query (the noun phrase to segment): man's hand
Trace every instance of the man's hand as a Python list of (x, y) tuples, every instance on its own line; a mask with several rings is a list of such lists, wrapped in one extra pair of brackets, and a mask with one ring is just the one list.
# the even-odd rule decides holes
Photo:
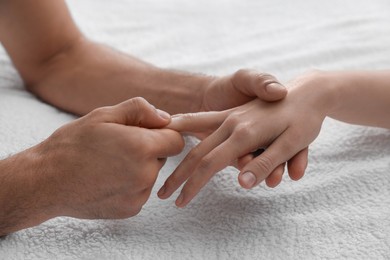
[(220, 111), (236, 107), (244, 104), (250, 101), (256, 97), (264, 101), (275, 101), (283, 99), (287, 94), (287, 89), (272, 75), (251, 70), (246, 70), (242, 69), (234, 73), (234, 74), (223, 77), (215, 77), (206, 87), (204, 91), (203, 100), (200, 111)]
[(45, 178), (58, 180), (57, 185), (50, 185), (49, 190), (56, 191), (55, 200), (60, 207), (60, 214), (81, 218), (124, 218), (136, 215), (147, 200), (159, 172), (168, 157), (181, 152), (183, 145), (183, 140), (177, 132), (166, 129), (146, 129), (140, 127), (159, 128), (169, 123), (169, 118), (163, 118), (159, 116), (155, 109), (142, 98), (135, 98), (116, 106), (97, 109), (88, 115), (58, 130), (38, 148), (49, 164), (46, 168), (48, 174)]
[[(172, 130), (166, 129), (158, 129), (170, 123), (170, 117), (163, 112), (156, 109), (141, 98), (135, 98), (112, 107), (105, 107), (95, 110), (84, 117), (62, 127), (46, 140), (40, 144), (15, 156), (13, 167), (25, 163), (23, 159), (32, 158), (34, 168), (28, 175), (20, 176), (19, 172), (6, 175), (0, 184), (4, 186), (0, 192), (0, 204), (1, 208), (0, 219), (2, 229), (0, 233), (5, 233), (38, 224), (48, 219), (58, 216), (67, 216), (90, 219), (105, 218), (126, 218), (136, 215), (147, 201), (159, 171), (165, 163), (167, 157), (181, 152), (184, 143), (180, 134)], [(20, 182), (7, 182), (15, 187), (9, 188), (6, 182), (11, 178), (20, 178)], [(20, 223), (8, 224), (16, 219), (21, 219)], [(29, 205), (27, 209), (20, 205)], [(8, 229), (3, 228), (8, 225)]]

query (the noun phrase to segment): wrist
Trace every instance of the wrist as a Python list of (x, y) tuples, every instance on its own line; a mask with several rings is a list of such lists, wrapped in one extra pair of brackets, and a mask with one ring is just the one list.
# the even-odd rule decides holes
[(200, 110), (204, 91), (211, 79), (206, 76), (159, 68), (129, 55), (115, 50), (109, 47), (83, 39), (79, 41), (71, 48), (52, 58), (44, 67), (44, 75), (35, 85), (31, 85), (29, 89), (46, 101), (73, 113), (83, 115), (98, 107), (113, 105), (134, 97), (143, 97), (155, 106), (172, 114), (194, 112)]
[(44, 193), (41, 168), (41, 161), (35, 152), (33, 147), (27, 150), (6, 159), (0, 162), (0, 167), (1, 171), (0, 182), (1, 187), (0, 194), (0, 233), (5, 234), (37, 225), (55, 216), (54, 215), (51, 199), (52, 194), (48, 194)]
[(297, 95), (301, 97), (302, 101), (308, 103), (309, 106), (317, 111), (323, 117), (330, 116), (338, 107), (340, 98), (339, 85), (337, 78), (335, 78), (332, 72), (320, 71), (316, 70), (305, 74), (294, 80), (290, 88), (291, 93), (289, 95), (297, 92)]
[(162, 109), (172, 114), (201, 112), (203, 108), (204, 97), (208, 87), (212, 84), (214, 77), (201, 74), (194, 74), (185, 72), (168, 70), (155, 68), (151, 74), (150, 78), (159, 82), (159, 87), (157, 90), (154, 86), (157, 84), (150, 84), (152, 89), (149, 89), (147, 95), (154, 96), (156, 97), (148, 100), (148, 101)]

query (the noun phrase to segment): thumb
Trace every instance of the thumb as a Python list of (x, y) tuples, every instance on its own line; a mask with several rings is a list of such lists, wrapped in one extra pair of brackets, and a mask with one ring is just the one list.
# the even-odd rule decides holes
[(271, 75), (266, 73), (262, 73), (252, 70), (240, 70), (232, 75), (231, 81), (235, 88), (239, 91), (245, 95), (249, 97), (257, 97), (264, 101), (275, 101), (283, 99), (287, 94), (287, 88), (282, 85), (275, 77)]
[(109, 123), (115, 123), (119, 124), (143, 127), (148, 128), (161, 128), (167, 125), (171, 121), (171, 116), (167, 112), (157, 109), (143, 98), (141, 97), (136, 97), (123, 102), (114, 106), (103, 107), (96, 109), (90, 113), (90, 116), (97, 120)]

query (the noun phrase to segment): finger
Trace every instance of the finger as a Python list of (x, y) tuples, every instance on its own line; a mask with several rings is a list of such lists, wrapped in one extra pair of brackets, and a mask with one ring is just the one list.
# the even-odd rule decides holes
[(113, 106), (102, 107), (94, 110), (88, 115), (91, 117), (102, 122), (106, 122), (127, 125), (143, 127), (148, 128), (160, 128), (166, 126), (170, 121), (170, 116), (167, 112), (157, 109), (149, 103), (143, 98), (139, 97), (136, 97), (123, 102), (117, 105)]
[(178, 132), (168, 129), (154, 129), (150, 131), (149, 140), (144, 141), (155, 145), (153, 147), (151, 150), (151, 156), (157, 158), (164, 158), (176, 155), (180, 153), (183, 149), (185, 144), (182, 136)]
[(293, 157), (288, 161), (288, 169), (289, 175), (291, 179), (296, 181), (302, 178), (304, 174), (308, 164), (308, 147), (306, 147), (306, 148), (302, 150)]
[(285, 167), (285, 163), (284, 163), (280, 165), (275, 169), (271, 172), (271, 174), (265, 179), (267, 187), (273, 188), (279, 185), (282, 179), (284, 172)]
[(302, 149), (301, 145), (297, 139), (291, 137), (295, 135), (289, 135), (289, 129), (288, 129), (280, 136), (259, 156), (254, 159), (244, 167), (241, 171), (239, 175), (239, 182), (242, 187), (249, 189), (256, 185), (262, 181), (279, 165), (287, 161), (299, 151)]
[(259, 148), (255, 151), (249, 154), (243, 156), (237, 159), (235, 166), (237, 166), (236, 168), (240, 169), (240, 170), (250, 161), (254, 158), (262, 154), (265, 150), (265, 149), (266, 148), (262, 147), (260, 148)]
[(200, 143), (190, 151), (184, 159), (174, 171), (167, 179), (164, 184), (159, 191), (158, 195), (161, 199), (165, 199), (171, 196), (173, 192), (177, 190), (180, 186), (183, 183), (190, 177), (195, 169), (202, 158), (220, 144), (226, 140), (228, 136), (228, 132), (223, 128), (221, 128), (215, 132)]
[(262, 73), (252, 70), (238, 70), (232, 77), (232, 82), (235, 88), (246, 95), (252, 97), (257, 97), (265, 101), (274, 101), (282, 99), (287, 95), (287, 90), (275, 77), (271, 75), (266, 73)]
[(214, 131), (219, 128), (219, 126), (223, 123), (225, 119), (228, 115), (228, 110), (220, 112), (201, 112), (197, 113), (181, 114), (172, 116), (172, 121), (168, 124), (166, 128), (174, 130), (180, 132), (190, 132), (192, 133), (210, 131)]
[(238, 169), (240, 170), (254, 158), (255, 158), (253, 154), (247, 154), (243, 156), (242, 156), (239, 158), (237, 160), (234, 166)]
[(218, 172), (226, 167), (236, 158), (241, 154), (241, 152), (234, 138), (228, 138), (228, 139), (205, 156), (201, 160), (196, 167), (195, 171), (185, 184), (181, 192), (176, 201), (176, 205), (179, 207), (183, 207), (187, 205), (199, 192), (214, 175)]

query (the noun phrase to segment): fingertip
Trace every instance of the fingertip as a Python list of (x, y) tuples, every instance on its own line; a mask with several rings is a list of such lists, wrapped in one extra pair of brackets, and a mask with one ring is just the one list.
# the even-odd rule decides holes
[(184, 195), (185, 194), (181, 193), (180, 194), (176, 200), (175, 203), (176, 206), (180, 208), (184, 208), (185, 207), (187, 203), (185, 203), (184, 199)]
[(272, 172), (265, 180), (267, 186), (271, 188), (275, 188), (276, 187), (281, 183), (283, 174), (284, 172), (284, 165), (283, 167), (279, 167)]
[(303, 174), (298, 177), (291, 177), (290, 175), (290, 179), (294, 181), (299, 181), (301, 179), (303, 179), (301, 178), (305, 175)]
[(268, 187), (273, 188), (274, 188), (279, 185), (282, 181), (282, 177), (283, 175), (278, 174), (274, 174), (269, 176), (265, 179), (265, 183)]
[(156, 109), (157, 113), (160, 117), (161, 118), (166, 121), (167, 121), (167, 125), (171, 120), (171, 115), (165, 111), (158, 109)]
[(290, 178), (294, 181), (298, 181), (299, 180), (304, 176), (306, 169), (308, 165), (308, 148), (306, 148), (302, 150), (291, 159), (288, 162), (288, 170)]
[(301, 170), (303, 171), (299, 171), (299, 172), (297, 171), (292, 174), (290, 172), (289, 175), (291, 180), (296, 181), (300, 180), (304, 175), (305, 174), (305, 170)]
[(251, 189), (253, 187), (257, 180), (256, 181), (256, 177), (251, 171), (250, 173), (249, 171), (239, 175), (238, 179), (241, 186), (246, 189)]
[(166, 199), (166, 197), (164, 196), (166, 192), (166, 189), (165, 184), (164, 187), (163, 185), (157, 193), (157, 196), (161, 199)]
[(270, 93), (270, 101), (277, 100), (284, 98), (287, 94), (288, 92), (287, 88), (280, 83), (279, 82), (275, 82), (267, 85), (266, 86), (266, 91), (269, 95)]

